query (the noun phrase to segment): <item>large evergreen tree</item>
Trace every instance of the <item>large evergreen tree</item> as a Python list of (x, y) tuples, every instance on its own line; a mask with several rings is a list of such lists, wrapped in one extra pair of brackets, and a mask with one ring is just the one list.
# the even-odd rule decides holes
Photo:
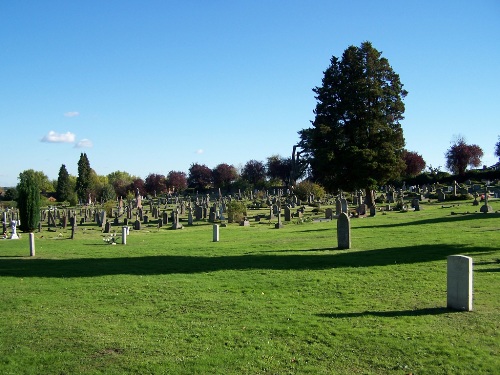
[(36, 172), (31, 169), (20, 173), (19, 178), (19, 182), (17, 186), (18, 197), (17, 198), (17, 204), (19, 211), (21, 224), (19, 228), (25, 232), (33, 232), (36, 227), (37, 227), (40, 220), (40, 208), (41, 204), (40, 189), (40, 182)]
[(71, 197), (72, 193), (72, 188), (69, 174), (64, 164), (62, 164), (59, 171), (56, 190), (56, 196), (58, 201), (69, 201)]
[(78, 174), (76, 182), (76, 190), (78, 197), (81, 202), (87, 202), (89, 197), (88, 197), (91, 190), (91, 175), (92, 171), (90, 165), (90, 163), (87, 157), (86, 153), (81, 153), (80, 158), (78, 162)]
[(383, 185), (391, 179), (399, 177), (405, 166), (402, 156), (404, 145), (403, 131), (400, 124), (405, 109), (403, 99), (407, 94), (398, 76), (393, 70), (387, 59), (368, 42), (363, 42), (360, 47), (350, 46), (344, 52), (341, 59), (333, 56), (330, 65), (324, 73), (321, 86), (313, 89), (317, 103), (312, 127), (299, 132), (304, 155), (310, 163), (313, 178), (330, 191), (366, 189), (367, 193), (378, 185)]

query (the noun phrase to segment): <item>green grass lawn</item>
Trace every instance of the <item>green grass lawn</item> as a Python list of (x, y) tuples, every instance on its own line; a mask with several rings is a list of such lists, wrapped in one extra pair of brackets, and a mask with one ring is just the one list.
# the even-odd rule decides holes
[[(420, 212), (391, 212), (370, 218), (351, 219), (352, 250), (337, 250), (336, 222), (287, 223), (283, 229), (274, 229), (274, 224), (251, 222), (250, 228), (232, 224), (220, 230), (220, 242), (212, 243), (212, 225), (202, 223), (176, 231), (151, 226), (139, 231), (130, 231), (126, 245), (108, 245), (94, 223), (79, 227), (74, 240), (70, 240), (70, 231), (36, 233), (36, 257), (30, 257), (27, 233), (19, 240), (0, 240), (0, 374), (410, 374), (494, 374), (500, 372), (500, 272), (500, 214), (479, 214), (470, 202), (455, 202), (454, 207), (423, 204)], [(446, 309), (446, 256), (455, 254), (472, 256), (474, 264), (474, 312), (456, 312)], [(500, 212), (500, 199), (489, 203)]]

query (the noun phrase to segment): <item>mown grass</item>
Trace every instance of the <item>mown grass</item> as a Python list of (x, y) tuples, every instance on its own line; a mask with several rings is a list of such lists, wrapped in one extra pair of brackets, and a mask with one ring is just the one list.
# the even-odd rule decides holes
[[(177, 231), (150, 227), (138, 232), (132, 230), (125, 245), (108, 245), (102, 239), (101, 233), (90, 224), (80, 228), (72, 241), (67, 231), (36, 234), (36, 257), (30, 258), (27, 234), (20, 241), (0, 240), (0, 373), (8, 374), (308, 374), (494, 374), (499, 368), (500, 214), (464, 214), (476, 210), (469, 201), (456, 206), (424, 205), (421, 212), (377, 214), (374, 218), (352, 219), (352, 250), (337, 250), (335, 222), (288, 224), (278, 231), (273, 224), (251, 222), (251, 227), (230, 226), (220, 229), (220, 242), (212, 243), (212, 225), (200, 224)], [(470, 255), (474, 261), (474, 312), (456, 312), (446, 309), (446, 257), (453, 254)], [(500, 201), (492, 201), (493, 208), (500, 211)]]

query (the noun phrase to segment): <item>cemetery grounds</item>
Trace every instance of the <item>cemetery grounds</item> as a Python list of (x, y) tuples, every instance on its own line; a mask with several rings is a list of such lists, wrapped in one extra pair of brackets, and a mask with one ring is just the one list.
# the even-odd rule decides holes
[[(156, 224), (143, 225), (140, 231), (130, 230), (126, 245), (120, 245), (121, 226), (111, 227), (117, 232), (116, 245), (92, 222), (79, 227), (71, 241), (71, 228), (35, 233), (36, 257), (29, 257), (28, 234), (22, 234), (21, 240), (0, 240), (0, 374), (417, 374), (492, 374), (500, 372), (500, 199), (489, 201), (496, 213), (481, 214), (471, 201), (423, 204), (419, 212), (377, 212), (375, 217), (351, 219), (352, 245), (351, 250), (337, 250), (336, 221), (313, 222), (315, 217), (325, 217), (323, 212), (313, 213), (308, 206), (304, 222), (293, 219), (277, 230), (270, 221), (253, 222), (247, 228), (234, 223), (220, 229), (220, 242), (212, 242), (212, 223), (199, 221), (181, 230), (170, 230), (168, 225), (158, 229)], [(474, 299), (472, 312), (457, 312), (446, 309), (446, 257), (461, 253), (474, 259)]]

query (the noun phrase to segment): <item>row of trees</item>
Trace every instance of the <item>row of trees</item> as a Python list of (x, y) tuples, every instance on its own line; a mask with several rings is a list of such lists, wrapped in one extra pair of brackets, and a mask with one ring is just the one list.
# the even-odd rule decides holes
[(89, 160), (86, 154), (82, 153), (78, 162), (78, 176), (73, 176), (69, 174), (64, 163), (60, 168), (57, 181), (53, 182), (52, 187), (47, 177), (41, 172), (32, 171), (37, 177), (39, 187), (44, 193), (54, 192), (58, 201), (85, 202), (89, 200), (103, 200), (116, 199), (116, 197), (130, 197), (138, 192), (142, 195), (162, 194), (166, 192), (183, 192), (187, 190), (203, 192), (213, 188), (228, 191), (235, 189), (245, 189), (261, 188), (272, 185), (285, 185), (289, 183), (291, 170), (291, 158), (286, 158), (276, 155), (268, 157), (266, 163), (255, 160), (249, 160), (239, 171), (235, 166), (224, 163), (218, 165), (212, 169), (205, 165), (196, 163), (192, 164), (187, 174), (181, 171), (171, 171), (166, 175), (151, 173), (144, 180), (125, 171), (116, 171), (104, 176), (100, 176), (91, 168)]

